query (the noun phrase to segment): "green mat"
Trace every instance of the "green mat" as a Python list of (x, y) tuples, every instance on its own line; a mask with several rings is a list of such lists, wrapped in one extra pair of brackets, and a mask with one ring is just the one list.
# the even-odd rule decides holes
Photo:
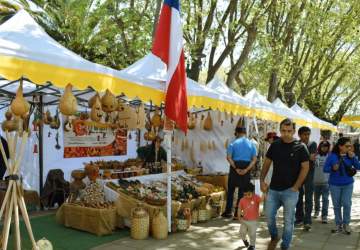
[[(111, 242), (130, 235), (129, 230), (120, 230), (116, 231), (111, 235), (98, 237), (98, 236), (85, 232), (80, 231), (65, 227), (56, 223), (55, 214), (43, 216), (36, 217), (31, 219), (31, 223), (34, 234), (36, 241), (44, 237), (49, 240), (52, 244), (55, 250), (88, 250), (94, 247)], [(32, 248), (25, 225), (21, 221), (21, 226), (22, 250), (32, 250)], [(13, 245), (14, 241), (14, 235), (12, 234), (9, 238), (9, 244), (8, 249), (14, 249)]]

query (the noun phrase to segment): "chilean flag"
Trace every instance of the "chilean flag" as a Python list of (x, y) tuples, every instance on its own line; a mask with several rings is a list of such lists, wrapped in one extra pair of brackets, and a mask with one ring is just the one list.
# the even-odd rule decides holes
[(183, 38), (182, 25), (180, 15), (180, 7), (179, 0), (165, 0), (163, 4), (156, 31), (152, 49), (152, 53), (160, 58), (167, 66), (167, 73), (165, 107), (165, 115), (170, 119), (176, 122), (180, 129), (186, 133), (187, 129), (187, 113), (188, 109), (187, 104), (186, 77), (185, 64), (183, 46)]

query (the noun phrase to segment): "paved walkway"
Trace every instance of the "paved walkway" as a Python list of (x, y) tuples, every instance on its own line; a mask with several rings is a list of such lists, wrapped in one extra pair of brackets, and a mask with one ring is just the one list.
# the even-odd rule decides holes
[[(160, 241), (149, 238), (148, 240), (138, 241), (126, 238), (101, 246), (91, 249), (94, 250), (113, 250), (117, 249), (128, 250), (137, 250), (142, 249), (151, 250), (196, 249), (216, 250), (225, 249), (246, 249), (243, 245), (239, 237), (239, 223), (233, 221), (220, 219), (216, 219), (207, 223), (194, 225), (186, 233), (178, 233), (170, 235), (167, 240)], [(329, 214), (329, 225), (324, 225), (318, 220), (313, 220), (313, 228), (311, 232), (305, 232), (300, 228), (296, 228), (291, 249), (298, 250), (315, 250), (319, 249), (330, 250), (360, 250), (360, 179), (358, 178), (355, 184), (352, 211), (352, 221), (351, 225), (353, 231), (351, 235), (346, 235), (342, 234), (336, 235), (331, 235), (330, 230), (334, 227), (332, 206), (330, 202)], [(269, 238), (265, 221), (262, 218), (258, 231), (256, 245), (256, 249), (260, 250), (266, 249)]]

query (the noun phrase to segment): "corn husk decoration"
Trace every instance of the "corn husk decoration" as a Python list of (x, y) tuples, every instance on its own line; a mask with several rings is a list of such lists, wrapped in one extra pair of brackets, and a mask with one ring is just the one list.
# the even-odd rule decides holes
[(194, 141), (192, 141), (190, 151), (190, 159), (194, 165), (196, 163), (195, 154)]
[(75, 96), (73, 95), (72, 90), (72, 85), (70, 84), (68, 84), (65, 89), (63, 96), (60, 98), (59, 107), (60, 112), (64, 115), (69, 116), (75, 115), (77, 111), (77, 101)]
[(193, 130), (191, 129), (195, 129), (196, 125), (196, 118), (194, 114), (190, 114), (189, 118), (188, 119), (188, 129)]
[(26, 99), (23, 96), (23, 82), (21, 79), (20, 85), (17, 91), (15, 99), (12, 102), (10, 108), (11, 108), (11, 112), (15, 115), (21, 117), (25, 116), (29, 111), (30, 110), (30, 106)]
[(146, 116), (145, 112), (145, 109), (143, 104), (140, 105), (140, 106), (135, 109), (136, 117), (136, 127), (137, 129), (141, 129), (145, 128), (145, 119), (146, 121), (145, 116)]
[(100, 100), (99, 98), (96, 98), (95, 102), (92, 107), (91, 110), (90, 115), (90, 119), (95, 122), (100, 122), (102, 118), (103, 114), (103, 113), (101, 105)]
[(107, 113), (110, 113), (116, 110), (118, 105), (118, 103), (115, 96), (107, 89), (105, 93), (102, 97), (101, 100), (102, 110)]
[(93, 108), (91, 107), (95, 104), (96, 100), (96, 99), (100, 99), (100, 96), (98, 92), (96, 92), (96, 94), (89, 99), (88, 104), (89, 108)]
[(213, 124), (212, 119), (209, 111), (208, 114), (204, 122), (204, 130), (209, 131), (211, 131), (213, 128)]

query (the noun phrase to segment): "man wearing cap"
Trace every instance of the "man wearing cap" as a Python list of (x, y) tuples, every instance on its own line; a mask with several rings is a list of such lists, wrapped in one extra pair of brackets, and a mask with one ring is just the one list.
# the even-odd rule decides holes
[[(233, 216), (232, 211), (233, 203), (233, 199), (235, 188), (238, 188), (238, 199), (237, 204), (243, 196), (243, 190), (250, 182), (250, 170), (255, 166), (257, 159), (257, 154), (255, 146), (246, 136), (246, 127), (237, 127), (235, 131), (235, 138), (228, 147), (227, 152), (227, 159), (230, 165), (230, 168), (228, 182), (228, 188), (226, 209), (222, 216), (227, 218), (231, 218)], [(236, 205), (235, 214), (235, 218), (237, 215), (237, 207)]]

